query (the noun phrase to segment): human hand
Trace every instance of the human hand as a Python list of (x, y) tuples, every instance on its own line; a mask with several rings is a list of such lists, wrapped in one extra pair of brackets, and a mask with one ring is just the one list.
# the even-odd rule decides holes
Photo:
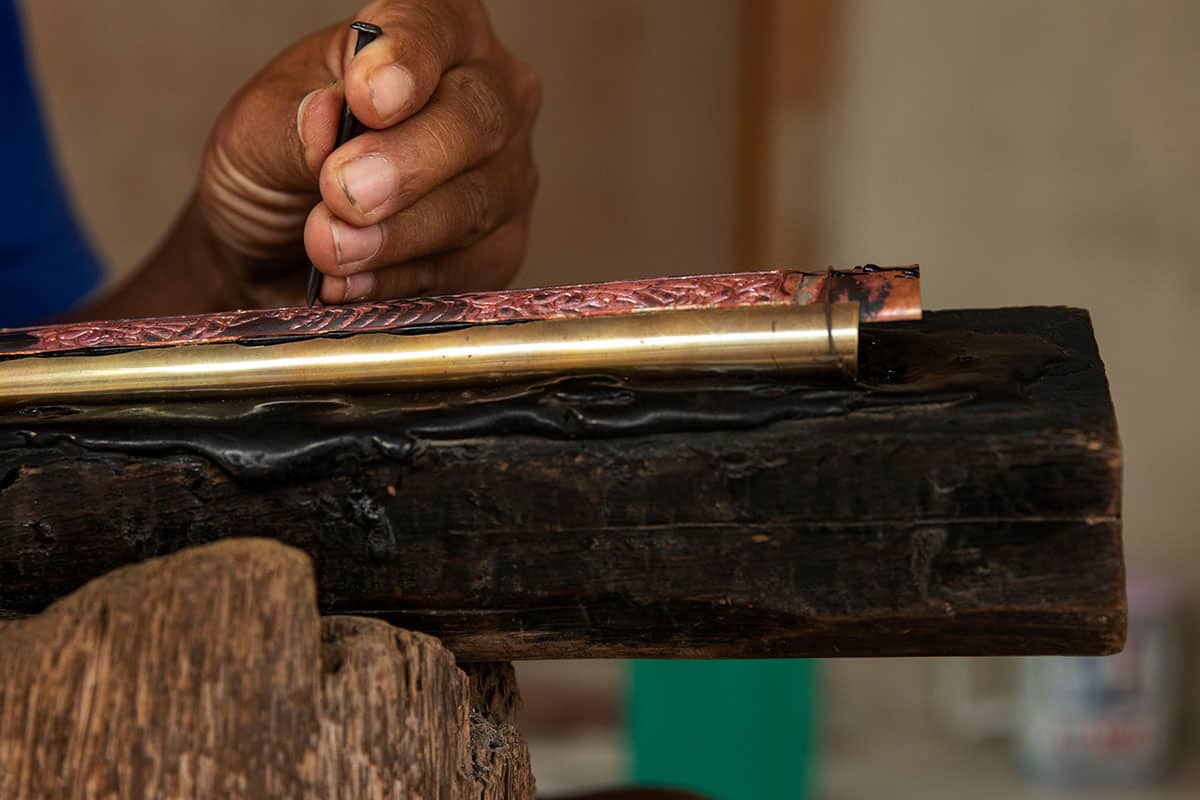
[[(512, 279), (522, 260), (537, 177), (531, 154), (531, 131), (540, 103), (540, 84), (533, 70), (510, 55), (496, 38), (480, 0), (376, 0), (355, 18), (381, 26), (384, 33), (355, 56), (349, 20), (302, 40), (270, 63), (235, 96), (218, 120), (207, 145), (196, 196), (198, 216), (209, 230), (236, 305), (274, 306), (300, 303), (310, 259), (325, 275), (320, 299), (333, 303), (471, 289), (500, 288)], [(334, 145), (343, 99), (368, 130), (335, 151)]]

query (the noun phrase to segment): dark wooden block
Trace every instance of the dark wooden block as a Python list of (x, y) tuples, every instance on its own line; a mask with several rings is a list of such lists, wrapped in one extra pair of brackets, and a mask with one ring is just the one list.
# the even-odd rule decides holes
[(1125, 622), (1120, 512), (1121, 453), (1105, 375), (1086, 312), (1062, 307), (928, 313), (925, 321), (864, 329), (861, 384), (816, 386), (783, 382), (682, 384), (578, 379), (537, 386), (420, 394), (48, 409), (0, 416), (0, 610), (34, 614), (83, 582), (122, 564), (228, 536), (270, 536), (305, 550), (316, 559), (319, 601), (326, 612), (373, 616), (440, 637), (464, 660), (626, 656), (719, 657), (1109, 653), (1121, 648)]

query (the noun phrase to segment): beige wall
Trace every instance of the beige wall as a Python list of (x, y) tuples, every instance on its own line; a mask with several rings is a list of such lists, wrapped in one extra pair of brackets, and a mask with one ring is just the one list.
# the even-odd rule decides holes
[[(518, 280), (524, 285), (694, 271), (713, 271), (728, 268), (731, 158), (737, 6), (730, 0), (571, 0), (493, 0), (489, 4), (497, 30), (513, 51), (539, 68), (545, 82), (545, 102), (535, 144), (543, 180), (527, 264)], [(355, 12), (358, 0), (204, 0), (37, 0), (25, 2), (32, 50), (64, 168), (89, 230), (114, 272), (129, 270), (160, 235), (189, 191), (207, 130), (228, 96), (276, 51), (303, 34)]]

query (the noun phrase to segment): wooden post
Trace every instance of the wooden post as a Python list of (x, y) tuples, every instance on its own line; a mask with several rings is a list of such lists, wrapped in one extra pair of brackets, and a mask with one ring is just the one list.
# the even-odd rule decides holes
[(525, 800), (534, 796), (529, 757), (514, 720), (518, 697), (510, 665), (472, 665), (468, 673), (456, 667), (454, 656), (432, 637), (397, 629), (379, 621), (346, 617), (318, 619), (312, 566), (305, 554), (272, 541), (235, 539), (124, 568), (91, 583), (34, 618), (0, 622), (0, 797), (10, 799), (78, 797), (146, 798), (291, 797), (379, 800), (415, 797), (455, 800)]

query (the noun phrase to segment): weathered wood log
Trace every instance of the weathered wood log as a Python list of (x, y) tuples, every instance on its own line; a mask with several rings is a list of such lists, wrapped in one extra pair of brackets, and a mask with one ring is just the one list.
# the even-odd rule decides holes
[(377, 620), (340, 617), (318, 620), (312, 567), (305, 554), (268, 540), (231, 540), (130, 567), (96, 580), (36, 617), (0, 623), (0, 797), (16, 799), (86, 796), (129, 798), (295, 797), (376, 800), (416, 797), (526, 800), (534, 796), (528, 753), (513, 724), (517, 688), (509, 665), (474, 665), (470, 678), (457, 668), (450, 652), (429, 636), (399, 630)]
[(271, 402), (168, 403), (126, 408), (60, 407), (0, 418), (0, 609), (31, 614), (87, 579), (121, 564), (235, 533), (280, 538), (316, 558), (319, 604), (327, 612), (374, 616), (440, 637), (463, 660), (605, 656), (715, 657), (1108, 653), (1122, 646), (1125, 619), (1120, 531), (1120, 448), (1107, 383), (1086, 313), (1061, 307), (930, 313), (925, 320), (864, 330), (860, 384), (622, 382), (598, 378), (478, 391), (323, 397)]

